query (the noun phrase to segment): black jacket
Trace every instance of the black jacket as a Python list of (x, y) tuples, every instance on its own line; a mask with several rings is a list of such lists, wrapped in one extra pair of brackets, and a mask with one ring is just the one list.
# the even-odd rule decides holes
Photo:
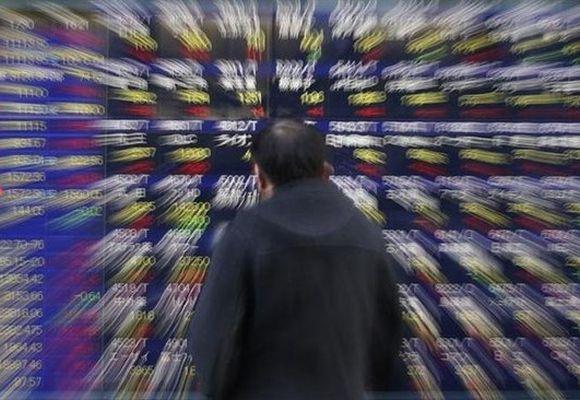
[(393, 374), (392, 365), (398, 351), (401, 333), (401, 319), (395, 286), (379, 228), (370, 223), (332, 183), (317, 179), (308, 179), (280, 186), (272, 198), (247, 211), (238, 213), (215, 249), (208, 275), (192, 318), (189, 342), (200, 379), (202, 393), (212, 399), (324, 400), (362, 400), (365, 389), (386, 389)]

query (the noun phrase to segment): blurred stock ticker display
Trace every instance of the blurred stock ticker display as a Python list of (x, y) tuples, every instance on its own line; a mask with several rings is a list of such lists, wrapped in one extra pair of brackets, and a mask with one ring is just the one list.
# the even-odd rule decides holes
[(281, 1), (151, 1), (102, 0), (91, 2), (0, 2), (0, 398), (37, 398), (50, 393), (110, 394), (125, 398), (185, 398), (196, 383), (195, 360), (185, 351), (188, 322), (207, 270), (214, 238), (238, 210), (257, 202), (256, 182), (249, 169), (251, 137), (272, 117), (302, 117), (323, 133), (335, 171), (332, 179), (369, 219), (382, 226), (386, 248), (400, 264), (399, 292), (409, 333), (401, 353), (417, 397), (442, 400), (450, 392), (462, 392), (476, 399), (501, 399), (515, 392), (538, 398), (561, 399), (578, 396), (580, 353), (578, 344), (580, 241), (580, 6), (574, 2)]

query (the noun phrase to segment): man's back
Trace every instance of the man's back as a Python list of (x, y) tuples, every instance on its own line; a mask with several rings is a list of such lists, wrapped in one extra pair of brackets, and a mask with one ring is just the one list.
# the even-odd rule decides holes
[[(390, 275), (379, 230), (371, 224), (333, 184), (319, 179), (305, 179), (278, 187), (273, 198), (238, 216), (216, 250), (207, 282), (192, 322), (193, 354), (203, 377), (202, 390), (212, 396), (239, 399), (361, 399), (365, 388), (388, 382), (390, 372), (389, 367), (396, 354), (400, 338), (400, 317), (397, 305), (396, 289)], [(225, 331), (224, 336), (218, 339), (195, 340), (211, 335), (207, 328)], [(229, 293), (214, 295), (218, 289)]]

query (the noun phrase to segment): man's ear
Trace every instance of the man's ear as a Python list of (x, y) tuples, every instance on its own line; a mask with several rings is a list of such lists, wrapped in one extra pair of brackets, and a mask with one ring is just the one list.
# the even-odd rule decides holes
[(253, 173), (256, 175), (257, 179), (258, 188), (259, 192), (262, 192), (269, 189), (269, 183), (266, 177), (262, 170), (257, 163), (254, 163), (252, 167)]
[(329, 162), (325, 161), (324, 163), (323, 170), (323, 178), (327, 180), (331, 178), (329, 177), (334, 174), (334, 167)]
[(263, 188), (263, 182), (262, 175), (261, 171), (259, 167), (256, 163), (253, 163), (252, 166), (252, 172), (256, 177), (257, 188), (259, 192), (261, 192)]

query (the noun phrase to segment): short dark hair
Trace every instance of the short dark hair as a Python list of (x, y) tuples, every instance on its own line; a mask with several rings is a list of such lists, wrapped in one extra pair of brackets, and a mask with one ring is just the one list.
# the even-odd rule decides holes
[(301, 179), (321, 176), (324, 170), (325, 154), (325, 145), (323, 135), (311, 126), (296, 120), (288, 119), (279, 119), (271, 123), (261, 132), (254, 137), (252, 144), (252, 154), (253, 160), (262, 170), (275, 186)]

